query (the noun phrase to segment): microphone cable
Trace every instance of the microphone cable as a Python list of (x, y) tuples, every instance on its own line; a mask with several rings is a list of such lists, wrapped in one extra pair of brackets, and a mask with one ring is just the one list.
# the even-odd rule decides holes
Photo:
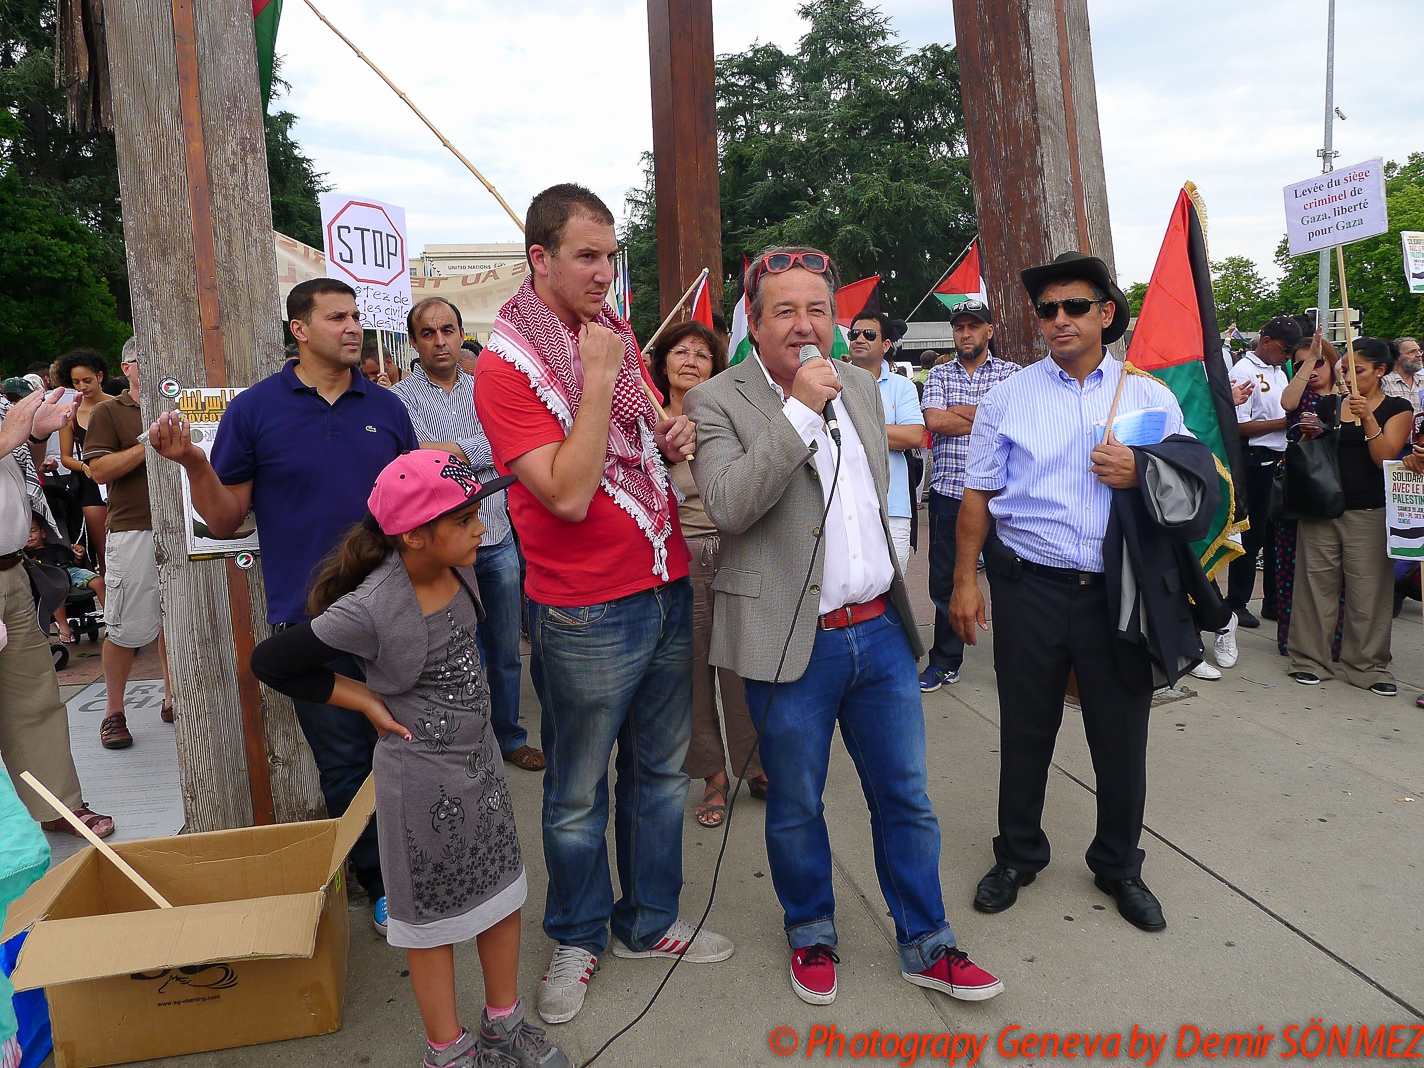
[[(774, 698), (805, 599), (814, 573), (816, 556), (825, 535), (826, 524), (837, 487), (843, 451), (837, 444), (831, 487), (813, 545), (810, 560), (767, 699), (766, 705), (751, 748), (737, 776), (737, 783), (729, 799), (723, 822), (723, 838), (718, 852), (706, 906), (688, 944), (688, 950), (702, 929), (713, 905), (729, 836), (735, 804), (745, 780), (745, 773), (758, 750), (764, 728), (769, 718)], [(588, 1068), (617, 1041), (639, 1023), (649, 1012), (683, 960), (683, 955), (679, 953), (646, 1004), (636, 1016), (607, 1040), (588, 1058), (580, 1064), (578, 1068)]]

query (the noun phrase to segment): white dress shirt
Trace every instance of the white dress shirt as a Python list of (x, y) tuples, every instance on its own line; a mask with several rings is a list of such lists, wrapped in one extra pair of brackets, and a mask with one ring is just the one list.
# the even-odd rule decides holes
[[(1289, 381), (1282, 368), (1265, 363), (1257, 354), (1249, 351), (1233, 367), (1231, 377), (1232, 382), (1251, 381), (1256, 385), (1251, 394), (1236, 410), (1238, 423), (1285, 419), (1285, 413), (1280, 399)], [(1286, 430), (1280, 430), (1254, 435), (1248, 439), (1248, 445), (1264, 447), (1277, 452), (1284, 452), (1286, 445)]]
[(838, 484), (832, 494), (836, 463), (836, 447), (828, 435), (824, 418), (793, 397), (788, 399), (757, 356), (757, 360), (774, 391), (783, 399), (783, 413), (807, 445), (817, 444), (814, 461), (824, 495), (831, 499), (826, 521), (824, 566), (818, 614), (823, 615), (848, 605), (865, 603), (889, 591), (895, 572), (881, 518), (879, 498), (863, 445), (842, 403), (836, 406), (843, 452)]

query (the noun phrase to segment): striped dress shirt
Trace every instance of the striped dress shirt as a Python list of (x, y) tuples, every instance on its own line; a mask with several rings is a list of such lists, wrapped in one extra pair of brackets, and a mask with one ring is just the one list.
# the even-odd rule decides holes
[[(1098, 439), (1095, 424), (1105, 422), (1123, 365), (1109, 355), (1081, 386), (1048, 357), (1001, 382), (981, 400), (970, 439), (965, 488), (997, 494), (988, 503), (1000, 540), (1022, 558), (1042, 565), (1096, 572), (1103, 572), (1102, 544), (1108, 521), (1112, 491), (1090, 471), (1090, 454)], [(1165, 408), (1168, 414), (1165, 434), (1187, 434), (1177, 400), (1166, 386), (1149, 376), (1131, 375), (1125, 384), (1118, 414), (1151, 407)]]
[[(474, 404), (475, 378), (458, 367), (455, 384), (449, 393), (431, 380), (417, 359), (411, 372), (391, 387), (407, 409), (417, 437), (421, 442), (453, 442), (461, 448), (482, 483), (497, 477), (490, 444), (477, 417)], [(501, 544), (509, 537), (511, 526), (508, 515), (505, 490), (482, 499), (477, 513), (487, 530), (482, 543), (489, 546)]]

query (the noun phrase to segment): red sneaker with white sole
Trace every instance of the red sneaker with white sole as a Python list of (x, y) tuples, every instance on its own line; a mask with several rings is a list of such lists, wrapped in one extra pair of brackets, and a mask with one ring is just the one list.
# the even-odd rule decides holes
[(819, 944), (792, 951), (790, 972), (793, 990), (802, 1001), (815, 1005), (831, 1004), (835, 999), (837, 990), (835, 966), (840, 959), (830, 946)]
[(993, 998), (1004, 990), (1003, 982), (977, 965), (961, 950), (955, 947), (944, 947), (943, 953), (937, 957), (931, 967), (919, 973), (902, 972), (902, 978), (915, 985), (940, 991), (960, 1000), (981, 1001)]

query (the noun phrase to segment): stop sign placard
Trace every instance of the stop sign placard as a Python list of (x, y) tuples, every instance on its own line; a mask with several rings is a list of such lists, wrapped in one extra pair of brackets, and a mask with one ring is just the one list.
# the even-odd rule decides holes
[(404, 209), (369, 198), (337, 193), (323, 193), (320, 197), (326, 257), (326, 276), (344, 281), (355, 289), (363, 321), (368, 328), (403, 331), (405, 310), (409, 307), (411, 299)]

